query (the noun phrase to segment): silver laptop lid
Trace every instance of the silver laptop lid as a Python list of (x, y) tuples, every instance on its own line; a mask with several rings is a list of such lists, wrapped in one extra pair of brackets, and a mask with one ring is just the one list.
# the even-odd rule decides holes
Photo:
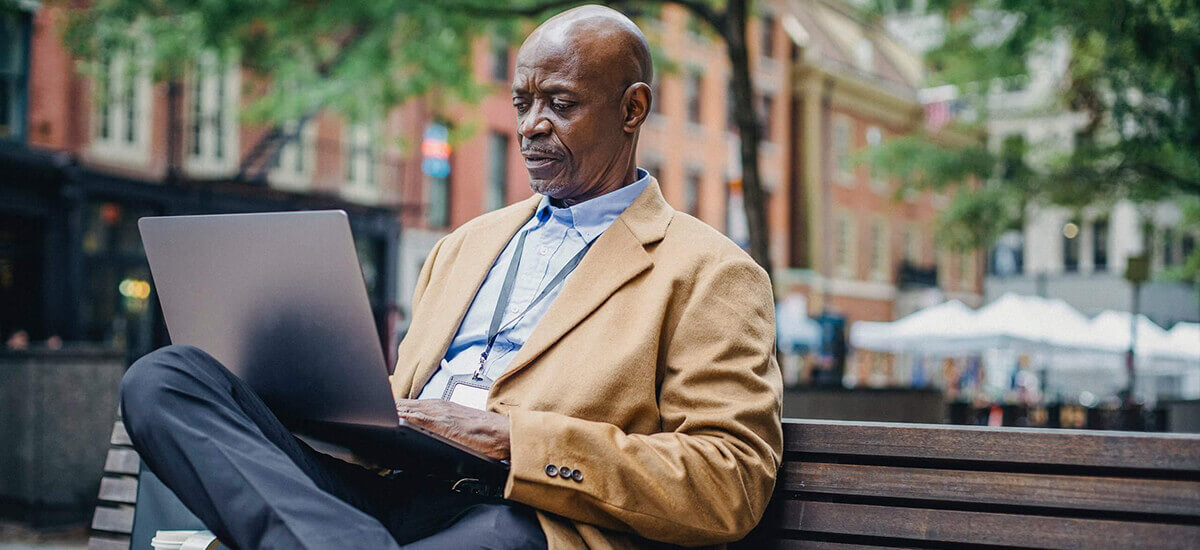
[(343, 211), (300, 212), (141, 218), (138, 224), (172, 343), (191, 345), (206, 351), (250, 385), (279, 417), (385, 426), (398, 425), (383, 355), (346, 215)]

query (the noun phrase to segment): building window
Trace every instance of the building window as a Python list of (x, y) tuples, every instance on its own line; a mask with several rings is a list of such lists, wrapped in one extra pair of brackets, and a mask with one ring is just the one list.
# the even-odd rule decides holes
[(1174, 230), (1169, 227), (1161, 228), (1161, 258), (1163, 266), (1173, 266), (1179, 263), (1175, 253), (1176, 236)]
[(904, 249), (904, 259), (909, 263), (915, 265), (922, 262), (923, 252), (923, 238), (921, 230), (914, 226), (910, 226), (905, 230), (903, 243)]
[(192, 76), (188, 95), (189, 107), (187, 111), (190, 118), (187, 168), (193, 172), (222, 173), (236, 169), (238, 152), (236, 115), (240, 88), (239, 69), (231, 60), (221, 61), (214, 54), (204, 54), (200, 59)]
[(837, 217), (835, 261), (838, 277), (854, 277), (856, 257), (856, 235), (855, 220), (851, 214), (843, 214)]
[(428, 205), (427, 220), (430, 226), (436, 228), (444, 228), (449, 225), (450, 193), (450, 183), (448, 177), (425, 176)]
[(874, 279), (881, 280), (887, 280), (890, 276), (891, 267), (890, 254), (890, 248), (888, 238), (889, 234), (886, 227), (886, 223), (882, 220), (877, 219), (871, 222), (870, 231), (870, 239), (872, 270), (871, 274)]
[(110, 160), (141, 164), (148, 160), (148, 136), (150, 128), (150, 116), (151, 84), (147, 68), (140, 55), (136, 55), (129, 51), (108, 52), (100, 58), (95, 93), (96, 102), (94, 132), (91, 148), (93, 153)]
[[(870, 174), (870, 185), (872, 190), (881, 194), (886, 192), (888, 188), (888, 183), (887, 179), (881, 172), (876, 163), (872, 160), (869, 166)], [(879, 147), (882, 143), (882, 132), (880, 128), (876, 126), (869, 126), (866, 131), (866, 138), (867, 146), (873, 153), (875, 148)]]
[(1004, 137), (1001, 146), (1001, 152), (1000, 156), (1001, 164), (1001, 177), (1006, 181), (1013, 181), (1019, 179), (1023, 174), (1023, 169), (1024, 165), (1023, 160), (1027, 148), (1024, 136), (1020, 134), (1014, 134)]
[(507, 82), (510, 77), (509, 70), (511, 49), (507, 41), (500, 37), (492, 37), (491, 63), (492, 67), (492, 78), (499, 81)]
[(11, 139), (20, 141), (24, 139), (26, 112), (27, 64), (29, 44), (30, 17), (28, 13), (15, 10), (0, 14), (0, 139)]
[(775, 47), (775, 41), (774, 36), (775, 32), (775, 20), (774, 15), (768, 12), (763, 14), (760, 20), (761, 56), (768, 58), (774, 57)]
[(1107, 271), (1108, 267), (1109, 235), (1109, 224), (1107, 219), (1102, 218), (1093, 221), (1092, 240), (1093, 270), (1097, 271)]
[(699, 70), (693, 70), (686, 75), (685, 80), (685, 91), (687, 107), (687, 119), (689, 123), (699, 125), (702, 123), (702, 102), (701, 98), (702, 88), (702, 76)]
[(136, 357), (153, 349), (157, 309), (153, 304), (154, 291), (136, 222), (140, 217), (162, 214), (147, 205), (88, 201), (83, 208), (81, 248), (83, 273), (82, 290), (84, 297), (81, 308), (84, 335), (86, 339), (125, 349), (127, 354)]
[(1065, 272), (1077, 272), (1079, 268), (1080, 252), (1079, 223), (1072, 221), (1064, 224), (1062, 234), (1063, 258), (1063, 268)]
[(308, 121), (302, 124), (294, 121), (284, 125), (282, 129), (283, 135), (290, 137), (280, 147), (273, 160), (272, 167), (268, 177), (271, 183), (283, 188), (306, 189), (310, 186), (315, 166), (314, 150), (315, 138), (315, 123)]
[(342, 174), (347, 186), (351, 189), (370, 190), (377, 186), (376, 173), (376, 141), (371, 126), (366, 124), (350, 124), (345, 127), (342, 142), (345, 148), (342, 152)]
[(1023, 272), (1024, 253), (1023, 246), (1024, 237), (1019, 230), (1009, 230), (998, 238), (992, 250), (991, 267), (991, 273), (1001, 277), (1013, 276)]
[(774, 97), (768, 93), (764, 93), (760, 99), (759, 119), (762, 130), (762, 139), (765, 141), (771, 141), (775, 130), (773, 121)]
[(699, 217), (700, 207), (701, 190), (703, 175), (701, 171), (696, 169), (687, 170), (687, 173), (684, 184), (684, 211), (695, 217)]
[(833, 120), (832, 139), (832, 145), (833, 165), (836, 171), (835, 179), (840, 183), (848, 186), (853, 185), (853, 175), (851, 161), (851, 125), (849, 119), (844, 116), (838, 116)]
[(508, 164), (509, 136), (502, 133), (494, 132), (489, 135), (489, 178), (488, 193), (486, 205), (488, 210), (493, 210), (504, 207), (507, 203), (506, 196)]

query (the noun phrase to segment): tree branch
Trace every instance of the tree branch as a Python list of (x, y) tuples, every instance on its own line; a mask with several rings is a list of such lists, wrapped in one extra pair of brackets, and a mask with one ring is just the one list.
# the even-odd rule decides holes
[(1192, 179), (1178, 174), (1161, 166), (1149, 163), (1138, 162), (1128, 164), (1129, 169), (1144, 176), (1161, 180), (1166, 180), (1174, 184), (1176, 188), (1185, 193), (1200, 196), (1200, 180)]
[(664, 0), (659, 3), (673, 3), (683, 7), (713, 27), (716, 32), (723, 35), (726, 18), (725, 14), (720, 13), (714, 10), (712, 6), (702, 0)]
[[(540, 15), (550, 10), (585, 4), (584, 0), (543, 0), (538, 2), (513, 6), (505, 6), (495, 2), (478, 3), (469, 1), (465, 2), (444, 2), (445, 9), (461, 11), (474, 16), (485, 17), (500, 17), (511, 18), (532, 17)], [(601, 1), (602, 4), (612, 4), (612, 1)]]
[[(260, 164), (267, 165), (274, 163), (282, 148), (298, 137), (303, 126), (318, 113), (322, 106), (318, 105), (310, 109), (300, 120), (291, 132), (285, 133), (281, 124), (276, 123), (263, 134), (241, 161), (238, 172), (234, 177), (234, 181), (246, 181), (250, 176), (250, 172), (264, 156), (268, 157)], [(356, 23), (347, 35), (338, 41), (339, 45), (338, 53), (333, 58), (317, 67), (317, 71), (321, 78), (326, 78), (338, 68), (345, 60), (349, 51), (371, 30), (368, 24)]]

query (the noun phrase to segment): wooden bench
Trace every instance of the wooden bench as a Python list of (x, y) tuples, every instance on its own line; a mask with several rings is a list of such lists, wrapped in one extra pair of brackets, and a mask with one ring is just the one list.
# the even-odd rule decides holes
[[(785, 421), (785, 459), (772, 503), (758, 529), (735, 547), (842, 550), (876, 548), (1200, 548), (1200, 434), (1157, 434), (851, 422), (790, 420)], [(118, 421), (94, 520), (90, 550), (128, 549), (138, 495), (137, 474), (139, 461)]]
[(785, 421), (785, 455), (774, 498), (761, 524), (739, 547), (750, 548), (817, 548), (822, 549), (1000, 547), (1041, 548), (1200, 548), (1200, 435), (1141, 433), (823, 421)]

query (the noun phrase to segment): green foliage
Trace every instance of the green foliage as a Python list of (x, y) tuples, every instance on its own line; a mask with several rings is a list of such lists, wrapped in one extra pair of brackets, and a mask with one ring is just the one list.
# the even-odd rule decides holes
[(351, 2), (319, 2), (276, 0), (97, 0), (89, 9), (72, 9), (63, 33), (69, 49), (84, 61), (84, 70), (95, 71), (106, 52), (133, 51), (150, 66), (155, 80), (179, 79), (193, 70), (201, 52), (213, 52), (223, 58), (234, 57), (261, 79), (258, 90), (249, 82), (251, 104), (243, 115), (251, 122), (276, 122), (297, 119), (321, 107), (338, 111), (354, 119), (375, 119), (387, 108), (419, 95), (450, 101), (477, 99), (484, 90), (472, 78), (470, 49), (473, 38), (486, 31), (512, 36), (506, 21), (485, 22), (465, 12), (445, 9), (436, 2), (413, 0), (358, 0)]
[[(994, 177), (997, 166), (1012, 164), (1012, 159), (998, 154), (990, 165), (981, 151), (966, 151), (973, 160), (953, 161), (934, 151), (938, 147), (928, 140), (884, 144), (876, 155), (887, 171), (903, 179), (907, 187), (941, 189), (967, 181), (963, 172), (978, 169), (973, 175), (988, 184), (959, 187), (941, 223), (950, 244), (989, 246), (1000, 231), (1020, 220), (1021, 212), (1012, 207), (1029, 203), (1052, 204), (1076, 208), (1127, 199), (1139, 202), (1164, 200), (1177, 196), (1200, 196), (1200, 3), (1193, 0), (998, 0), (929, 0), (929, 11), (947, 20), (945, 42), (927, 54), (933, 84), (953, 83), (975, 96), (977, 107), (986, 115), (985, 98), (990, 87), (1026, 76), (1029, 56), (1058, 41), (1067, 45), (1071, 53), (1058, 103), (1047, 107), (1082, 113), (1087, 119), (1071, 146), (1046, 151), (1051, 144), (1036, 144), (1039, 161), (1033, 170), (1020, 159), (1021, 170)], [(892, 12), (896, 0), (875, 0), (865, 10), (866, 17), (877, 18)], [(993, 212), (1007, 213), (1008, 222), (978, 218)], [(969, 225), (981, 223), (987, 231)], [(994, 211), (985, 207), (992, 200)]]
[[(378, 118), (389, 109), (417, 96), (427, 100), (436, 114), (453, 101), (478, 101), (488, 89), (474, 81), (471, 56), (475, 38), (488, 34), (516, 41), (520, 27), (586, 2), (579, 0), (360, 0), (326, 2), (315, 0), (93, 0), (83, 9), (73, 0), (46, 0), (66, 7), (65, 41), (87, 72), (98, 73), (104, 58), (114, 52), (129, 51), (151, 69), (156, 81), (176, 81), (190, 74), (203, 52), (214, 52), (224, 60), (232, 58), (254, 73), (246, 85), (249, 104), (241, 116), (250, 123), (278, 124), (304, 118), (320, 110), (333, 110), (358, 121)], [(749, 0), (601, 0), (635, 18), (654, 15), (663, 4), (683, 6), (704, 28), (733, 44), (744, 43)], [(746, 144), (743, 163), (752, 256), (771, 272), (764, 204), (757, 170), (758, 142)], [(736, 91), (746, 97), (754, 97), (745, 49), (729, 48)], [(757, 135), (753, 112), (738, 109), (734, 113), (743, 135)], [(669, 72), (676, 68), (654, 47), (655, 60)]]
[[(1173, 267), (1166, 270), (1161, 275), (1162, 279), (1191, 282), (1200, 289), (1200, 250), (1194, 250), (1184, 261), (1183, 265)], [(1186, 197), (1180, 201), (1179, 205), (1182, 212), (1182, 221), (1179, 228), (1185, 232), (1200, 233), (1200, 197)]]

